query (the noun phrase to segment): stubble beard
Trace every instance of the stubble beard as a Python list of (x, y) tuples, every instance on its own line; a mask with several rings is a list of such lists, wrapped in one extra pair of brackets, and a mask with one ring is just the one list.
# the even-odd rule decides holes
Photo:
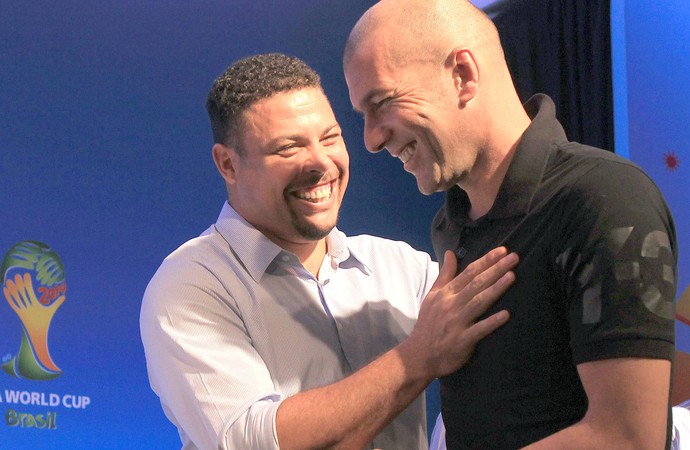
[[(317, 241), (324, 238), (332, 231), (336, 224), (334, 222), (332, 225), (322, 226), (302, 220), (298, 215), (291, 211), (292, 221), (291, 221), (294, 228), (300, 236), (308, 240)], [(337, 215), (336, 217), (336, 223), (337, 221)]]
[[(339, 218), (340, 199), (337, 203), (336, 208), (336, 217), (332, 224), (324, 226), (320, 226), (303, 219), (301, 215), (296, 214), (294, 210), (290, 209), (291, 222), (293, 227), (298, 234), (305, 239), (312, 241), (317, 241), (326, 237), (335, 227)], [(338, 192), (341, 186), (340, 182), (342, 177), (342, 171), (341, 171), (338, 178)], [(336, 195), (335, 191), (332, 195)]]

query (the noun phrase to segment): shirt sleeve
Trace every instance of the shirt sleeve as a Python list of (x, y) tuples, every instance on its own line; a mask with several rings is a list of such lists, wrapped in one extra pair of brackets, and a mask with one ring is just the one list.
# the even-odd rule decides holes
[(422, 299), (426, 296), (435, 282), (438, 277), (439, 271), (439, 264), (431, 259), (427, 255), (426, 275), (423, 292)]
[(568, 292), (563, 294), (569, 299), (571, 344), (575, 363), (618, 357), (635, 357), (673, 359), (675, 324), (673, 309), (677, 282), (677, 249), (674, 224), (670, 212), (657, 188), (645, 174), (634, 166), (622, 165), (617, 167), (603, 166), (592, 170), (575, 185), (570, 193), (577, 200), (565, 202), (578, 211), (564, 215), (572, 219), (569, 224), (561, 224), (567, 241), (564, 252), (557, 257)]
[(425, 252), (421, 251), (415, 249), (405, 242), (401, 241), (395, 241), (395, 251), (388, 251), (388, 256), (387, 269), (390, 271), (382, 276), (387, 279), (403, 278), (416, 280), (417, 291), (418, 309), (438, 277), (439, 271), (439, 265), (436, 261), (432, 260), (430, 255)]
[(177, 426), (185, 448), (278, 449), (275, 427), (275, 416), (281, 397), (275, 390), (269, 373), (261, 358), (252, 346), (239, 312), (223, 286), (210, 271), (201, 265), (169, 258), (163, 264), (147, 287), (142, 304), (140, 323), (150, 382), (153, 389), (159, 397), (166, 415)]

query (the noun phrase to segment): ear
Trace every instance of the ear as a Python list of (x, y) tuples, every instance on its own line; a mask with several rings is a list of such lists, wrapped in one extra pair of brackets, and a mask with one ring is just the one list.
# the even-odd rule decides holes
[(236, 183), (237, 179), (237, 173), (239, 156), (235, 149), (219, 143), (215, 143), (212, 149), (213, 160), (219, 172), (229, 186)]
[(469, 101), (473, 99), (477, 92), (480, 79), (479, 68), (476, 60), (471, 50), (461, 47), (452, 49), (451, 56), (453, 67), (453, 76), (460, 106), (464, 107)]

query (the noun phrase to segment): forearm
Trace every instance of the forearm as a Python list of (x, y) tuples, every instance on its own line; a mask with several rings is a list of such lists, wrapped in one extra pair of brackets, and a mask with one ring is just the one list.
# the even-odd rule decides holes
[(326, 448), (359, 449), (371, 442), (378, 433), (423, 392), (432, 379), (413, 343), (406, 341), (348, 377), (331, 385), (300, 393), (283, 401), (277, 412), (276, 426), (280, 448), (286, 450), (309, 448)]

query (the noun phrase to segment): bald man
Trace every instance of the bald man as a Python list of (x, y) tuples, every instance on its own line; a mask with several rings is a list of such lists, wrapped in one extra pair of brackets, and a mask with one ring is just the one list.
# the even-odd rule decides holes
[(491, 246), (504, 245), (522, 256), (513, 287), (491, 308), (507, 309), (512, 320), (480, 343), (468, 364), (452, 374), (441, 378), (442, 411), (448, 449), (503, 449), (624, 448), (661, 449), (670, 442), (669, 391), (675, 337), (673, 306), (677, 280), (677, 249), (673, 219), (659, 190), (640, 168), (612, 153), (568, 141), (555, 116), (555, 104), (546, 95), (536, 95), (522, 106), (511, 79), (493, 21), (467, 1), (383, 0), (368, 10), (353, 28), (344, 52), (344, 70), (353, 107), (363, 115), (365, 147), (372, 153), (385, 149), (414, 176), (422, 194), (446, 191), (446, 201), (432, 223), (432, 239), (437, 255), (452, 249), (462, 270)]

